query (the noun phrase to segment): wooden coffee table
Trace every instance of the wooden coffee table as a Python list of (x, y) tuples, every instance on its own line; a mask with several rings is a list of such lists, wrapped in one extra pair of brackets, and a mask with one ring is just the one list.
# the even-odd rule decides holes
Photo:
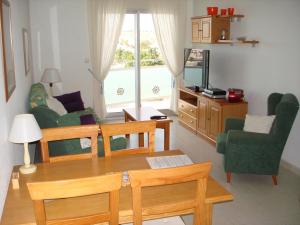
[[(141, 121), (150, 120), (151, 115), (152, 116), (163, 116), (165, 115), (151, 107), (139, 107), (141, 108), (137, 108), (123, 109), (123, 110), (125, 114), (125, 122), (134, 121)], [(164, 150), (169, 150), (170, 148), (170, 123), (174, 121), (168, 118), (166, 119), (156, 120), (157, 123), (156, 128), (159, 128), (164, 130)], [(144, 146), (144, 134), (139, 134), (139, 146), (142, 147)]]

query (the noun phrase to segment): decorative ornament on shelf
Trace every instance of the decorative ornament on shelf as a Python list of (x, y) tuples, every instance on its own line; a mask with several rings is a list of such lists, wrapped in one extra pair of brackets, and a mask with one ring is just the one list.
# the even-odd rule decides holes
[(20, 114), (16, 116), (15, 116), (9, 136), (8, 140), (13, 143), (23, 143), (24, 145), (24, 165), (20, 167), (19, 171), (23, 174), (27, 174), (34, 173), (36, 170), (36, 166), (32, 164), (30, 164), (30, 157), (28, 147), (28, 143), (36, 141), (41, 139), (42, 138), (42, 134), (39, 126), (37, 122), (32, 114)]

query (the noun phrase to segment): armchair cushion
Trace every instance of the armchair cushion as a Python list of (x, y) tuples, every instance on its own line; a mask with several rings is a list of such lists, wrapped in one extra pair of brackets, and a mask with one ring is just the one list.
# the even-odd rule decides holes
[(262, 116), (252, 115), (247, 114), (246, 117), (244, 126), (243, 130), (246, 131), (250, 132), (263, 133), (267, 134), (270, 133), (271, 128), (275, 117), (275, 115), (266, 116)]

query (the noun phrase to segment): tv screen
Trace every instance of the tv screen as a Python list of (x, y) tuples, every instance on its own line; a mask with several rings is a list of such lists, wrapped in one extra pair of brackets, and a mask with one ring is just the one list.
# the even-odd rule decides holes
[(196, 91), (201, 91), (206, 88), (208, 88), (209, 78), (209, 50), (195, 49), (185, 49), (184, 54), (184, 83), (185, 87), (192, 89)]

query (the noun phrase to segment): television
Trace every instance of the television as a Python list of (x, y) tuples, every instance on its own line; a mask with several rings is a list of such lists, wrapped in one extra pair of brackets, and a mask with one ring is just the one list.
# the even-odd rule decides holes
[(209, 82), (209, 63), (210, 51), (208, 50), (197, 49), (185, 48), (184, 51), (184, 66), (183, 75), (184, 85), (185, 87), (197, 92), (203, 91), (203, 90), (208, 88)]

